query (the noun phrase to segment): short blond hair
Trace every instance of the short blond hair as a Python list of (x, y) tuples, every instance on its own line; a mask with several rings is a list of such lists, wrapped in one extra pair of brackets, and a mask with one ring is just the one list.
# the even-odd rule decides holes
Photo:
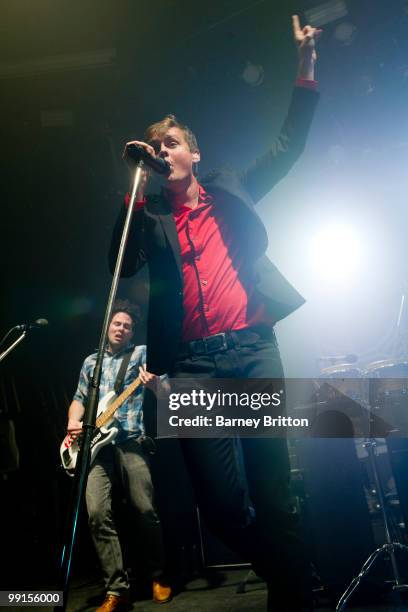
[(150, 125), (147, 128), (144, 136), (147, 143), (157, 139), (161, 139), (170, 128), (174, 127), (178, 128), (184, 132), (185, 139), (188, 144), (190, 151), (194, 152), (199, 150), (196, 137), (189, 127), (179, 122), (175, 116), (176, 115), (169, 114), (160, 121)]

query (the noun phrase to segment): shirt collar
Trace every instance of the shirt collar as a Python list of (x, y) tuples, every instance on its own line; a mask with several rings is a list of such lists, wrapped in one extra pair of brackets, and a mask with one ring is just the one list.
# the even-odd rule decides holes
[(199, 186), (198, 201), (198, 205), (195, 209), (191, 209), (189, 206), (184, 205), (184, 204), (173, 210), (173, 214), (179, 214), (184, 213), (187, 211), (191, 212), (193, 210), (197, 210), (197, 208), (207, 206), (213, 204), (213, 197), (205, 191), (204, 187), (200, 183)]
[(129, 344), (119, 351), (113, 354), (109, 349), (107, 344), (105, 350), (105, 354), (106, 354), (113, 357), (117, 357), (122, 355), (131, 350), (133, 351), (135, 347), (135, 343), (129, 343)]

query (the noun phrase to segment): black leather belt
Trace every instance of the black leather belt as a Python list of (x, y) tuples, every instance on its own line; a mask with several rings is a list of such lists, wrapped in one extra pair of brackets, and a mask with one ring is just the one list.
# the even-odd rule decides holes
[(223, 352), (232, 348), (238, 348), (241, 346), (249, 346), (255, 343), (261, 339), (268, 340), (272, 338), (273, 334), (272, 330), (265, 325), (227, 332), (223, 332), (198, 339), (188, 342), (181, 343), (177, 356), (178, 359), (193, 356), (207, 355), (219, 352)]

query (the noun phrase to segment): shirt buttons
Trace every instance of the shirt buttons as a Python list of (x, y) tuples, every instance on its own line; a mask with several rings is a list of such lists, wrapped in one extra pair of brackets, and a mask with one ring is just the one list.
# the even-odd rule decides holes
[(205, 286), (209, 283), (208, 282), (207, 280), (203, 280), (201, 281), (204, 286)]

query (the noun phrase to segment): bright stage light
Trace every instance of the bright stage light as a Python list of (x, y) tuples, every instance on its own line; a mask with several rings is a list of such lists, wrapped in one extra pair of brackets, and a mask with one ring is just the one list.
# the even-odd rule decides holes
[(338, 224), (337, 223), (323, 228), (316, 234), (311, 236), (310, 247), (311, 264), (315, 272), (329, 284), (335, 284), (341, 281), (345, 281), (352, 280), (360, 267), (362, 254), (362, 245), (356, 230), (349, 226)]

